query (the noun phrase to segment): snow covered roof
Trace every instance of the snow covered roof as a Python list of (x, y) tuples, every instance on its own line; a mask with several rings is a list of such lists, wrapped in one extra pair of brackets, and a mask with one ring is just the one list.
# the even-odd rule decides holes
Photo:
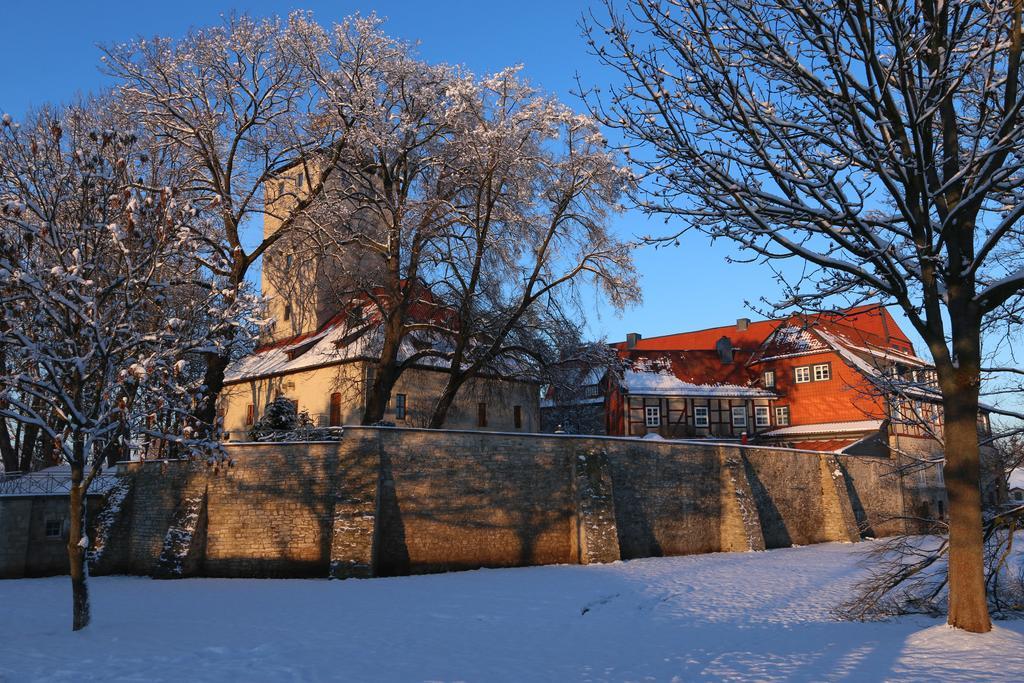
[(623, 373), (622, 386), (631, 394), (662, 396), (757, 398), (777, 398), (773, 392), (757, 387), (732, 384), (700, 384), (683, 381), (672, 372), (670, 361), (666, 359), (649, 359), (643, 358), (635, 361)]
[(786, 436), (813, 435), (837, 433), (852, 433), (876, 431), (881, 428), (883, 420), (861, 420), (860, 421), (834, 422), (810, 424), (786, 427), (763, 433), (763, 436), (777, 437)]
[(1008, 482), (1009, 488), (1019, 488), (1024, 489), (1024, 467), (1018, 467), (1010, 471)]
[[(225, 372), (225, 382), (230, 383), (289, 373), (376, 357), (383, 343), (383, 332), (379, 326), (351, 327), (342, 316), (336, 316), (316, 333), (302, 335), (260, 348), (233, 363)], [(400, 347), (398, 358), (400, 362), (427, 351), (443, 354), (450, 350), (450, 342), (439, 335), (423, 331), (406, 336)], [(448, 368), (447, 360), (440, 355), (419, 355), (414, 363), (420, 367)], [(513, 359), (504, 358), (501, 376), (516, 376), (518, 367)]]
[[(820, 329), (815, 332), (835, 347), (841, 347), (849, 351), (871, 356), (885, 361), (902, 363), (919, 367), (929, 367), (928, 363), (919, 357), (892, 349), (884, 349), (868, 345), (862, 345), (855, 343), (846, 336), (834, 331), (827, 331)], [(878, 368), (867, 361), (861, 360), (861, 366), (877, 372)]]
[(374, 339), (380, 335), (373, 330), (352, 340), (346, 340), (349, 330), (346, 324), (329, 324), (316, 335), (299, 337), (291, 341), (259, 349), (233, 363), (225, 372), (225, 382), (234, 382), (259, 377), (286, 373), (354, 360), (369, 355)]
[(819, 337), (810, 332), (807, 327), (789, 324), (778, 327), (774, 333), (752, 359), (750, 363), (774, 360), (830, 350), (828, 345)]

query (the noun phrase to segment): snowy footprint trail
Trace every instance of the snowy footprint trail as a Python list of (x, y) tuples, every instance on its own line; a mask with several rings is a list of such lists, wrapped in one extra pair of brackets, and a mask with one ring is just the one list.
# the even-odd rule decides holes
[(627, 681), (754, 680), (837, 681), (1024, 680), (1024, 622), (999, 622), (992, 633), (980, 636), (958, 632), (923, 616), (871, 624), (835, 622), (829, 610), (846, 595), (867, 545), (829, 544), (760, 552), (645, 559), (604, 565), (502, 569), (360, 581), (203, 579), (160, 581), (134, 577), (92, 578), (94, 622), (85, 633), (70, 633), (70, 594), (66, 577), (0, 581), (0, 627), (5, 634), (0, 681), (322, 681)]

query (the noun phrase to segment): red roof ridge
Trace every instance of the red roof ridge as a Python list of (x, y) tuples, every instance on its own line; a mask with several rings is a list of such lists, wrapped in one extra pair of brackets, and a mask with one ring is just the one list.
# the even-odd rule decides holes
[[(689, 330), (646, 337), (641, 337), (639, 341), (649, 341), (677, 336), (710, 332), (716, 330), (736, 329), (736, 325), (734, 323), (693, 330)], [(763, 320), (751, 321), (747, 329), (755, 325), (759, 325), (769, 323), (780, 323), (784, 319), (765, 319)], [(626, 340), (611, 343), (612, 345), (625, 344)]]

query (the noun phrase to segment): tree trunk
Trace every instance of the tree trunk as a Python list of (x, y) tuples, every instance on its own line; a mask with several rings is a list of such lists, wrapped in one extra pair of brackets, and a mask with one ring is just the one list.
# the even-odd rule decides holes
[(443, 428), (449, 411), (459, 390), (464, 382), (464, 379), (453, 374), (451, 374), (440, 396), (435, 404), (434, 410), (429, 424), (429, 428), (434, 429), (439, 429)]
[(385, 415), (392, 391), (402, 372), (398, 362), (398, 356), (404, 333), (405, 307), (400, 307), (394, 311), (383, 325), (384, 338), (380, 355), (375, 365), (375, 375), (368, 389), (365, 408), (361, 424), (370, 425), (382, 421)]
[[(81, 543), (85, 532), (85, 512), (86, 498), (83, 486), (83, 467), (76, 463), (72, 468), (69, 507), (70, 519), (68, 541), (68, 550), (73, 599), (73, 630), (77, 631), (86, 627), (90, 621), (90, 610), (85, 559), (86, 547)], [(76, 450), (80, 447), (76, 445)]]
[(214, 426), (216, 419), (217, 401), (223, 389), (225, 373), (231, 359), (227, 355), (217, 354), (209, 354), (207, 358), (207, 365), (204, 377), (204, 384), (206, 388), (204, 399), (199, 405), (195, 415), (201, 425)]
[(372, 425), (384, 420), (391, 393), (400, 374), (394, 362), (381, 361), (375, 365), (375, 375), (367, 393), (365, 410), (361, 421), (361, 425)]
[(36, 425), (27, 425), (24, 430), (20, 446), (21, 450), (21, 460), (19, 464), (20, 471), (25, 472), (31, 471), (32, 465), (32, 461), (39, 443), (39, 436), (40, 428)]
[(5, 473), (9, 474), (19, 470), (19, 460), (16, 446), (8, 427), (6, 418), (0, 417), (0, 457), (2, 461)]
[(980, 452), (977, 428), (978, 391), (975, 385), (944, 399), (946, 463), (943, 470), (949, 502), (949, 603), (948, 624), (972, 632), (983, 633), (991, 630), (984, 574), (984, 549), (981, 506), (980, 471)]

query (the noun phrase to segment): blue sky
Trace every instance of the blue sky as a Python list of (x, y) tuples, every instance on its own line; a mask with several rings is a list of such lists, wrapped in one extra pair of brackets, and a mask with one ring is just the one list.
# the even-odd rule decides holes
[[(50, 101), (60, 102), (103, 87), (107, 80), (98, 70), (98, 44), (122, 41), (136, 36), (181, 35), (190, 27), (218, 23), (219, 14), (236, 10), (258, 15), (286, 14), (294, 8), (311, 9), (318, 20), (326, 24), (355, 12), (374, 12), (388, 19), (385, 29), (392, 35), (420, 43), (420, 54), (428, 60), (462, 64), (479, 74), (521, 63), (529, 80), (579, 109), (581, 103), (572, 96), (577, 72), (585, 82), (600, 82), (605, 75), (588, 54), (577, 25), (588, 3), (559, 0), (490, 3), (454, 0), (394, 2), (308, 2), (301, 5), (269, 2), (195, 2), (179, 0), (170, 2), (19, 2), (5, 8), (0, 30), (0, 109), (18, 118), (30, 107)], [(588, 318), (592, 335), (621, 340), (629, 330), (649, 336), (730, 323), (738, 317), (759, 317), (744, 308), (742, 302), (776, 290), (770, 271), (760, 266), (729, 266), (724, 262), (730, 245), (710, 246), (705, 238), (693, 235), (678, 248), (638, 250), (635, 261), (643, 277), (644, 304), (619, 315), (588, 300)], [(628, 213), (615, 220), (615, 230), (627, 237), (659, 229), (660, 221), (651, 226), (639, 213)]]

